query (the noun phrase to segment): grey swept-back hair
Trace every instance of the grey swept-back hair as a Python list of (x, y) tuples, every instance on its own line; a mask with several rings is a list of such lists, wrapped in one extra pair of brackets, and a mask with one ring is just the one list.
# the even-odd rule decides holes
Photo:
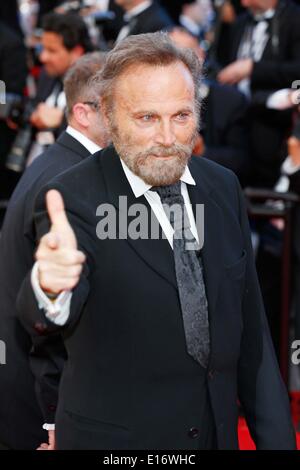
[(195, 99), (197, 114), (199, 113), (200, 104), (199, 85), (202, 77), (201, 68), (201, 62), (193, 50), (186, 48), (180, 48), (175, 45), (167, 33), (161, 32), (129, 36), (119, 43), (107, 54), (104, 66), (91, 80), (98, 83), (98, 88), (101, 99), (107, 111), (113, 110), (113, 99), (115, 84), (118, 78), (131, 66), (144, 64), (154, 66), (167, 66), (179, 62), (183, 63), (189, 71), (193, 79), (195, 87)]

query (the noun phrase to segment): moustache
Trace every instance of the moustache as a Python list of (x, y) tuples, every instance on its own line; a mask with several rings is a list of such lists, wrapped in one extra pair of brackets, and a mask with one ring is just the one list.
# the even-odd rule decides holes
[(142, 158), (146, 158), (150, 156), (159, 157), (174, 157), (185, 158), (191, 154), (191, 145), (188, 145), (176, 144), (170, 147), (154, 146), (149, 149), (144, 151), (145, 152), (140, 152), (139, 156), (138, 157)]

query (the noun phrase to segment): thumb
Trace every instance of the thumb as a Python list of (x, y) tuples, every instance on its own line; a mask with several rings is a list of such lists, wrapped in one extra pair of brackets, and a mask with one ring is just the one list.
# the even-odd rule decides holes
[(59, 191), (55, 190), (49, 190), (46, 195), (46, 205), (51, 224), (51, 233), (56, 233), (56, 243), (54, 240), (52, 241), (53, 245), (57, 244), (61, 242), (66, 246), (73, 248), (77, 248), (77, 244), (75, 235), (66, 215), (63, 199)]

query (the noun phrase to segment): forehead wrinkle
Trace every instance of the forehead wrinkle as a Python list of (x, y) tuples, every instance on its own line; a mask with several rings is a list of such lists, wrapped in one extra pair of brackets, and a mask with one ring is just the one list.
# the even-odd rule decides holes
[[(155, 67), (148, 65), (131, 66), (130, 70), (126, 70), (116, 81), (114, 95), (119, 105), (134, 112), (138, 111), (141, 109), (145, 110), (149, 108), (153, 109), (175, 104), (179, 107), (187, 108), (192, 104), (194, 107), (194, 83), (192, 77), (184, 64), (177, 63), (166, 67)], [(182, 80), (174, 84), (174, 73), (178, 79), (178, 71), (173, 69), (180, 67)], [(162, 73), (168, 68), (169, 74)], [(143, 86), (138, 86), (142, 82)]]

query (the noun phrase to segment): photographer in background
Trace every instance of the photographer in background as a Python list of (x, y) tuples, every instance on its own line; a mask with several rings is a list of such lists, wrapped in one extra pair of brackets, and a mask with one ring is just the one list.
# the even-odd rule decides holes
[(67, 126), (64, 118), (65, 102), (65, 97), (63, 91), (62, 80), (66, 72), (77, 59), (87, 52), (91, 52), (93, 48), (85, 23), (79, 16), (73, 13), (64, 14), (50, 13), (44, 16), (43, 22), (42, 51), (40, 55), (40, 59), (44, 67), (39, 80), (36, 101), (36, 106), (30, 118), (30, 122), (35, 131), (34, 142), (30, 149), (27, 164), (29, 164), (44, 150), (46, 146), (53, 144), (56, 138), (62, 130)]

